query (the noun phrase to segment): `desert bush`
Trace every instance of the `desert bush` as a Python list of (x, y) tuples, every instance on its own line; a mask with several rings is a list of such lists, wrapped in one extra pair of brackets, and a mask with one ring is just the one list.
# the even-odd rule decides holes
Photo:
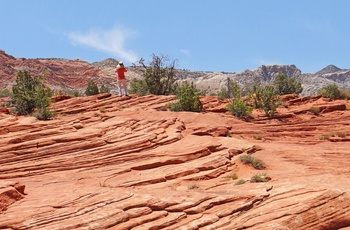
[(309, 111), (314, 114), (317, 115), (320, 113), (320, 108), (318, 107), (313, 106), (311, 107), (310, 107)]
[(106, 112), (106, 108), (104, 107), (99, 107), (99, 111), (102, 113), (105, 113)]
[(268, 180), (272, 179), (265, 174), (255, 174), (257, 175), (253, 175), (250, 180), (252, 183), (256, 183), (265, 182), (270, 181)]
[(247, 182), (245, 180), (241, 179), (237, 181), (234, 185), (239, 185), (244, 184)]
[(234, 174), (229, 175), (225, 178), (228, 180), (234, 180), (238, 179), (238, 175), (234, 173)]
[(239, 159), (242, 163), (252, 165), (254, 168), (259, 170), (264, 169), (266, 168), (266, 164), (261, 160), (257, 158), (252, 156), (253, 155), (243, 155), (239, 156)]
[(341, 93), (339, 88), (334, 82), (333, 84), (329, 84), (321, 88), (318, 93), (323, 97), (330, 98), (332, 100), (339, 99), (341, 95)]
[(193, 84), (186, 84), (179, 87), (178, 90), (177, 96), (178, 102), (174, 103), (170, 105), (170, 110), (173, 111), (184, 111), (201, 112), (203, 108), (203, 106), (199, 98), (199, 92)]
[(227, 108), (232, 114), (233, 115), (240, 118), (248, 115), (252, 112), (253, 108), (254, 107), (249, 106), (241, 97), (241, 89), (237, 82), (234, 81), (227, 78), (227, 93), (230, 98), (234, 97), (228, 105), (227, 103)]
[(129, 94), (137, 94), (141, 96), (144, 96), (151, 93), (149, 91), (147, 85), (147, 84), (145, 80), (133, 79), (132, 79), (130, 83), (129, 92)]
[(158, 56), (154, 54), (152, 56), (152, 60), (148, 67), (145, 63), (145, 61), (142, 57), (138, 62), (138, 63), (142, 68), (143, 73), (142, 74), (143, 79), (141, 81), (141, 86), (145, 86), (147, 90), (142, 90), (143, 92), (147, 92), (151, 94), (158, 95), (170, 95), (175, 93), (177, 88), (176, 80), (177, 80), (175, 71), (175, 67), (176, 61), (174, 60), (170, 60), (168, 56)]
[(89, 80), (88, 85), (85, 91), (85, 94), (88, 96), (95, 95), (99, 94), (99, 90), (97, 85), (93, 80)]
[(336, 137), (345, 138), (347, 135), (348, 134), (344, 131), (333, 131), (329, 132), (320, 136), (320, 139), (323, 140), (328, 140), (332, 137)]
[(110, 93), (110, 89), (103, 84), (102, 84), (99, 89), (99, 93)]
[(55, 116), (55, 112), (52, 111), (48, 108), (38, 108), (38, 109), (34, 111), (33, 116), (40, 120), (48, 120), (53, 117)]
[(342, 99), (349, 100), (350, 98), (350, 89), (341, 89), (340, 92), (340, 98)]
[(281, 103), (280, 96), (280, 95), (276, 93), (275, 88), (272, 86), (260, 86), (256, 84), (254, 84), (250, 90), (249, 88), (249, 96), (251, 101), (255, 108), (263, 110), (267, 116), (272, 117), (270, 116), (274, 116), (276, 110)]
[(240, 98), (236, 98), (230, 102), (227, 106), (227, 108), (232, 114), (233, 115), (237, 117), (243, 117), (247, 116), (252, 113), (253, 107), (250, 106), (244, 101)]
[(277, 94), (281, 95), (290, 94), (300, 94), (303, 90), (302, 86), (301, 81), (293, 77), (289, 77), (281, 72), (279, 72), (276, 76), (274, 80), (274, 84), (275, 88)]
[(53, 116), (49, 108), (51, 103), (52, 90), (44, 85), (44, 77), (37, 77), (39, 76), (31, 77), (28, 71), (18, 71), (16, 79), (16, 84), (12, 87), (13, 95), (13, 102), (15, 106), (15, 113), (19, 115), (25, 115), (32, 114), (36, 108), (37, 109), (35, 115), (38, 119), (47, 120)]

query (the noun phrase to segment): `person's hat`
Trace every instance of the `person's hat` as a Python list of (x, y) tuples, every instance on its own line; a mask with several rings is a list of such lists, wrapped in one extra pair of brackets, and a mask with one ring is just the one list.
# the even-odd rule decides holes
[(124, 66), (123, 62), (120, 61), (117, 66), (117, 68), (119, 68), (124, 67)]

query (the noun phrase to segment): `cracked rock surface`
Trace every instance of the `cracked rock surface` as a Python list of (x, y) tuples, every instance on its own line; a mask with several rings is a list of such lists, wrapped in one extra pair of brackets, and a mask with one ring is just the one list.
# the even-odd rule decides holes
[[(0, 229), (182, 229), (345, 229), (350, 226), (350, 111), (345, 109), (350, 105), (345, 101), (328, 102), (318, 96), (312, 99), (293, 101), (288, 108), (279, 108), (275, 119), (266, 118), (260, 111), (254, 111), (249, 121), (237, 119), (224, 110), (227, 102), (209, 96), (200, 98), (206, 110), (201, 113), (164, 111), (164, 106), (176, 100), (175, 96), (150, 96), (139, 97), (135, 95), (120, 97), (108, 94), (87, 97), (65, 98), (52, 104), (57, 116), (50, 121), (39, 121), (32, 117), (17, 117), (8, 113), (0, 113)], [(251, 155), (265, 162), (266, 168), (258, 170), (239, 161), (240, 155)], [(253, 183), (251, 179), (255, 174), (269, 179), (265, 182)], [(308, 111), (311, 106), (318, 106), (322, 110), (318, 116)], [(342, 132), (341, 138), (335, 134)]]

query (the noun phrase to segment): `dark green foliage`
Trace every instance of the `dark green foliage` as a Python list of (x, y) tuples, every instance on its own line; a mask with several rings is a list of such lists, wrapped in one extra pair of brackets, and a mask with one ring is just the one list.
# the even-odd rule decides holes
[(16, 81), (16, 85), (14, 85), (12, 89), (13, 91), (14, 96), (13, 101), (15, 105), (15, 110), (16, 114), (21, 115), (25, 115), (30, 114), (34, 111), (35, 105), (35, 101), (34, 97), (35, 93), (35, 88), (39, 83), (38, 81), (37, 83), (37, 78), (32, 78), (29, 73), (30, 72), (24, 71), (19, 71), (17, 74)]
[(54, 116), (54, 113), (49, 109), (51, 102), (52, 91), (50, 88), (42, 87), (38, 87), (35, 96), (35, 106), (37, 109), (33, 115), (40, 120), (47, 120)]
[(46, 120), (52, 117), (53, 115), (49, 109), (51, 103), (52, 89), (45, 87), (42, 77), (31, 77), (27, 71), (19, 71), (17, 75), (16, 82), (12, 89), (13, 91), (13, 102), (15, 106), (15, 112), (19, 115), (23, 115), (32, 114), (36, 108), (37, 110), (35, 114), (37, 118), (42, 120)]
[(332, 83), (334, 84), (329, 84), (321, 88), (318, 93), (322, 95), (322, 97), (326, 97), (331, 99), (332, 100), (339, 99), (341, 95), (341, 92), (339, 88), (336, 84)]
[(132, 81), (130, 83), (129, 93), (132, 94), (137, 94), (141, 96), (143, 96), (151, 93), (149, 91), (147, 85), (147, 84), (145, 80), (132, 79)]
[(237, 82), (227, 79), (228, 88), (227, 92), (231, 95), (235, 97), (234, 98), (227, 106), (227, 108), (232, 114), (233, 115), (237, 117), (244, 117), (248, 115), (252, 112), (253, 108), (254, 107), (249, 106), (241, 97), (241, 89), (238, 84)]
[(250, 97), (255, 108), (263, 110), (267, 116), (274, 116), (275, 112), (277, 108), (280, 104), (281, 103), (279, 94), (277, 94), (274, 87), (272, 86), (260, 86), (256, 84), (254, 84), (251, 89), (250, 92)]
[(99, 90), (97, 85), (93, 80), (89, 80), (88, 85), (85, 91), (85, 94), (88, 96), (95, 95), (99, 94)]
[(203, 108), (203, 106), (199, 98), (199, 92), (193, 85), (186, 84), (181, 86), (178, 88), (177, 99), (178, 97), (178, 102), (171, 105), (170, 108), (171, 111), (184, 111), (201, 112)]
[[(151, 63), (147, 67), (143, 58), (138, 62), (143, 68), (143, 80), (145, 83), (148, 93), (156, 95), (170, 95), (175, 93), (177, 88), (176, 80), (177, 80), (175, 72), (175, 65), (176, 61), (170, 61), (167, 56), (158, 56), (153, 54)], [(140, 85), (142, 86), (145, 84), (143, 83)], [(142, 90), (144, 93), (146, 90)]]
[(275, 76), (274, 83), (275, 89), (277, 94), (281, 95), (290, 94), (299, 94), (301, 93), (303, 89), (301, 83), (301, 81), (296, 79), (293, 77), (288, 77), (284, 74), (281, 72), (279, 72), (276, 77)]
[(261, 107), (267, 116), (274, 116), (276, 110), (280, 104), (280, 98), (278, 94), (276, 94), (276, 93), (273, 86), (265, 86), (262, 91), (262, 99), (261, 103), (262, 107)]
[(262, 96), (262, 92), (263, 86), (261, 86), (257, 83), (255, 83), (248, 89), (248, 93), (250, 98), (252, 102), (253, 107), (257, 109), (260, 109), (262, 105), (261, 106)]
[(244, 101), (240, 98), (235, 98), (237, 99), (232, 100), (232, 102), (227, 105), (227, 108), (232, 114), (233, 115), (237, 117), (244, 117), (248, 115), (252, 112), (253, 108), (253, 107), (250, 106)]
[(100, 86), (99, 93), (110, 93), (110, 89), (103, 84)]

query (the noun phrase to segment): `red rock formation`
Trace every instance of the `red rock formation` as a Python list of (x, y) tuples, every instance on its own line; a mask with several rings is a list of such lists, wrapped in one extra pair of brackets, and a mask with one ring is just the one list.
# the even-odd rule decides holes
[(47, 84), (56, 90), (81, 90), (86, 88), (89, 80), (93, 80), (100, 85), (105, 84), (105, 86), (111, 86), (111, 83), (115, 80), (113, 77), (109, 77), (104, 74), (102, 70), (87, 62), (77, 59), (78, 60), (55, 59), (34, 59), (16, 58), (5, 53), (4, 51), (0, 50), (0, 87), (4, 87), (8, 88), (15, 84), (16, 75), (19, 70), (26, 70), (30, 72), (32, 76), (46, 76)]
[[(0, 229), (199, 229), (339, 229), (350, 226), (349, 142), (350, 130), (349, 122), (350, 110), (337, 110), (317, 115), (310, 113), (293, 113), (325, 102), (320, 100), (308, 101), (278, 109), (276, 119), (265, 119), (259, 111), (253, 111), (251, 122), (240, 120), (225, 112), (220, 112), (224, 105), (214, 97), (201, 98), (205, 108), (213, 109), (200, 113), (163, 111), (164, 105), (174, 101), (176, 96), (143, 96), (118, 97), (108, 94), (94, 96), (67, 98), (53, 103), (52, 107), (58, 116), (49, 121), (39, 121), (32, 117), (17, 117), (11, 114), (0, 113), (0, 181), (5, 192), (0, 192), (0, 200), (7, 200), (1, 204)], [(264, 161), (268, 167), (263, 170), (257, 170), (239, 161), (239, 155), (248, 153)], [(341, 131), (343, 142), (334, 142), (321, 137), (331, 132)], [(257, 174), (265, 174), (272, 179), (263, 183), (251, 183), (251, 177)], [(14, 187), (12, 180), (25, 186), (26, 196), (22, 187)], [(349, 105), (344, 101), (337, 101), (333, 103)], [(239, 179), (246, 183), (237, 186)], [(8, 196), (7, 190), (16, 195)]]

